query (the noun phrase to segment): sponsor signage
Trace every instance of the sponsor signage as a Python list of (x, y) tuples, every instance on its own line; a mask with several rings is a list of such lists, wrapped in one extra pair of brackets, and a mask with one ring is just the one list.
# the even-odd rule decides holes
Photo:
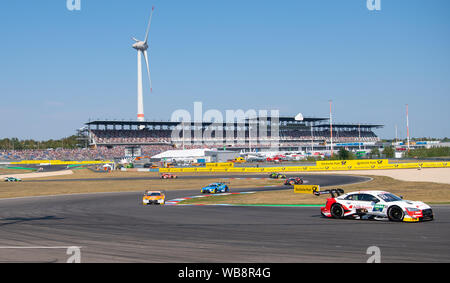
[(213, 167), (217, 168), (218, 167), (223, 168), (227, 168), (234, 167), (234, 163), (229, 162), (227, 163), (206, 163), (206, 167)]
[(385, 165), (389, 164), (387, 159), (382, 159), (374, 160), (376, 159), (373, 159), (369, 160), (345, 160), (325, 161), (316, 161), (317, 167), (324, 167), (328, 166), (339, 167), (339, 166), (344, 167), (353, 166), (374, 165)]
[(318, 185), (294, 185), (294, 191), (295, 193), (306, 194), (312, 194), (315, 192), (321, 191), (320, 190), (320, 186)]
[(351, 161), (352, 165), (356, 166), (367, 165), (387, 165), (388, 163), (388, 159), (380, 159), (378, 160), (353, 160)]

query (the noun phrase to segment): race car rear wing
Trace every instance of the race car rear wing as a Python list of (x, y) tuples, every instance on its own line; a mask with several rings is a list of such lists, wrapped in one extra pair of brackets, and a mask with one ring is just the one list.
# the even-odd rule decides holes
[(329, 189), (331, 190), (317, 191), (313, 191), (314, 195), (319, 196), (325, 194), (330, 194), (332, 198), (338, 197), (343, 194), (344, 194), (344, 190), (342, 189)]

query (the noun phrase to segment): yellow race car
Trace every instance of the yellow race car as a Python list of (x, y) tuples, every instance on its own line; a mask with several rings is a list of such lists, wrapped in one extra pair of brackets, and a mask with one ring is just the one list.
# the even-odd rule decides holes
[(165, 194), (160, 191), (146, 191), (144, 194), (142, 202), (143, 202), (143, 205), (150, 205), (154, 204), (159, 205), (164, 205), (165, 203)]

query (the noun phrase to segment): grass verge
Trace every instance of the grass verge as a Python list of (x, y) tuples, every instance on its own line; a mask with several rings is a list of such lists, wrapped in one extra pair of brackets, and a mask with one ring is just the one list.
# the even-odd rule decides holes
[[(161, 174), (157, 172), (143, 172), (127, 171), (123, 171), (117, 170), (110, 173), (98, 172), (94, 172), (88, 169), (82, 168), (76, 169), (78, 170), (71, 169), (74, 173), (70, 175), (55, 176), (35, 178), (33, 179), (40, 180), (57, 180), (80, 179), (108, 178), (112, 179), (117, 178), (147, 177), (159, 177)], [(211, 176), (212, 179), (218, 179), (213, 176), (216, 175), (230, 176), (237, 175), (244, 175), (241, 173), (219, 173), (201, 172), (196, 173), (175, 173), (178, 177), (195, 175), (196, 176)], [(261, 175), (261, 178), (265, 178), (268, 177), (268, 174), (259, 174), (255, 173), (254, 175)]]
[(31, 169), (11, 168), (0, 168), (0, 175), (17, 174), (21, 174), (30, 173), (36, 170)]
[[(85, 181), (81, 182), (75, 181), (30, 182), (24, 181), (25, 182), (15, 183), (0, 182), (0, 198), (8, 198), (34, 196), (89, 193), (108, 192), (142, 191), (146, 190), (159, 190), (163, 191), (172, 190), (189, 190), (187, 189), (197, 190), (200, 194), (200, 188), (210, 183), (220, 181), (216, 178), (206, 179), (184, 179), (162, 180), (115, 180), (112, 178), (104, 181)], [(249, 188), (260, 187), (271, 185), (280, 184), (280, 181), (262, 180), (228, 180), (231, 187)], [(133, 176), (125, 175), (127, 178)], [(76, 176), (71, 174), (72, 178)], [(104, 176), (108, 176), (106, 173)]]

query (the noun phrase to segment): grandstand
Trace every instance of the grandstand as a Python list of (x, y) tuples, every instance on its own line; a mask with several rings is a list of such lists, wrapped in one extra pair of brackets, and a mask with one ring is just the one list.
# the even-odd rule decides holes
[[(121, 150), (131, 146), (139, 146), (142, 150), (143, 154), (150, 155), (159, 153), (165, 150), (176, 148), (194, 149), (199, 148), (223, 148), (237, 150), (245, 148), (262, 149), (276, 146), (283, 149), (294, 149), (308, 146), (313, 142), (320, 146), (331, 142), (331, 136), (330, 125), (327, 118), (304, 118), (300, 122), (291, 117), (277, 117), (275, 121), (269, 117), (262, 118), (246, 119), (243, 123), (226, 124), (222, 123), (173, 122), (137, 121), (114, 121), (100, 120), (87, 122), (84, 134), (91, 148), (104, 148)], [(384, 127), (380, 125), (357, 124), (334, 124), (333, 129), (333, 142), (338, 143), (367, 143), (374, 144), (380, 140), (373, 130)]]
[[(258, 150), (264, 151), (275, 147), (281, 150), (308, 150), (312, 147), (316, 150), (326, 150), (331, 141), (331, 135), (329, 122), (328, 118), (305, 118), (300, 122), (291, 117), (280, 117), (275, 120), (268, 118), (247, 119), (244, 123), (227, 124), (163, 122), (111, 121), (101, 120), (88, 122), (85, 127), (77, 130), (79, 144), (81, 148), (71, 149), (58, 148), (52, 149), (16, 150), (0, 150), (0, 160), (7, 161), (32, 160), (94, 160), (98, 159), (107, 160), (116, 159), (136, 155), (153, 156), (165, 151), (182, 148), (186, 149), (217, 148), (237, 151)], [(358, 148), (362, 145), (368, 148), (373, 147), (380, 140), (373, 131), (384, 126), (380, 125), (353, 124), (333, 124), (333, 141), (336, 147), (342, 146), (350, 148)]]
[[(333, 140), (337, 142), (376, 142), (380, 140), (377, 136), (372, 130), (377, 129), (384, 127), (382, 125), (352, 124), (337, 124), (333, 126)], [(330, 142), (331, 136), (330, 125), (318, 125), (314, 126), (315, 130), (322, 136), (326, 138), (326, 141)]]

